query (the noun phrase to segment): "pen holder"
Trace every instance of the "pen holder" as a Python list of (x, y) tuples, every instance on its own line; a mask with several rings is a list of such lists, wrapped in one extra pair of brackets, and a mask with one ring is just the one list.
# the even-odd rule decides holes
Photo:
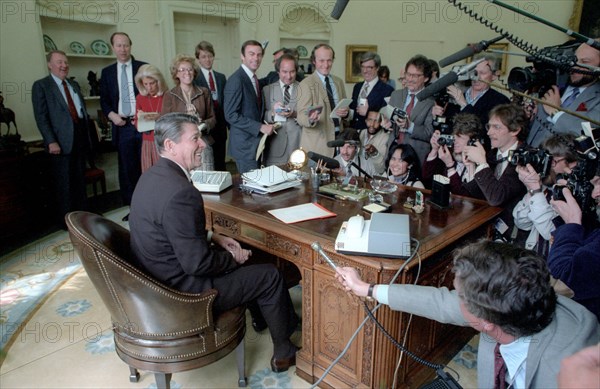
[(450, 189), (450, 185), (439, 182), (434, 180), (432, 184), (432, 195), (430, 201), (434, 204), (442, 208), (445, 208), (449, 206)]

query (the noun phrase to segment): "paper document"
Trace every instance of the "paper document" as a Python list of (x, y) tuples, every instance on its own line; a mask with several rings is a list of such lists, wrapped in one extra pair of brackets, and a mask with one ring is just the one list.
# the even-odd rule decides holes
[(252, 170), (243, 174), (242, 175), (243, 180), (256, 184), (263, 187), (269, 187), (275, 185), (280, 184), (286, 181), (289, 181), (297, 179), (295, 175), (285, 171), (278, 167), (274, 165), (259, 169)]
[(316, 203), (308, 203), (299, 205), (267, 211), (281, 221), (287, 224), (290, 224), (308, 220), (328, 218), (336, 216), (337, 215)]
[(339, 101), (337, 105), (332, 110), (330, 117), (339, 119), (340, 118), (336, 113), (336, 111), (340, 109), (349, 107), (353, 100), (351, 99), (346, 98)]
[(155, 126), (155, 120), (146, 120), (146, 115), (153, 116), (159, 114), (156, 112), (141, 112), (137, 114), (137, 128), (138, 132), (146, 132), (154, 130)]

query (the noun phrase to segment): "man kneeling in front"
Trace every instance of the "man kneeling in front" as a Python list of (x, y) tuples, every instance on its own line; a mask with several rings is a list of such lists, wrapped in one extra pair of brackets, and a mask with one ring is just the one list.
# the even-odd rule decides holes
[(166, 114), (155, 122), (155, 143), (161, 157), (159, 161), (142, 175), (135, 189), (132, 200), (129, 221), (131, 233), (131, 247), (134, 254), (134, 265), (168, 286), (183, 292), (199, 293), (211, 288), (217, 289), (218, 293), (213, 305), (216, 314), (249, 302), (256, 301), (268, 325), (274, 345), (274, 354), (271, 360), (271, 369), (276, 372), (285, 371), (295, 363), (296, 348), (289, 339), (298, 322), (282, 276), (273, 265), (267, 264), (241, 266), (250, 258), (251, 251), (244, 249), (233, 239), (217, 233), (211, 235), (205, 228), (205, 216), (202, 194), (191, 184), (190, 171), (200, 166), (202, 152), (206, 146), (198, 129), (199, 121), (195, 116), (179, 113)]
[(338, 268), (336, 276), (346, 289), (360, 296), (370, 296), (396, 310), (418, 315), (444, 323), (472, 327), (481, 332), (479, 344), (477, 367), (479, 388), (557, 388), (557, 372), (563, 358), (584, 347), (598, 343), (600, 332), (597, 318), (581, 305), (565, 297), (556, 295), (550, 283), (550, 274), (544, 260), (533, 252), (504, 243), (481, 241), (457, 250), (454, 254), (454, 290), (414, 285), (369, 285), (361, 280), (356, 269), (348, 267)]

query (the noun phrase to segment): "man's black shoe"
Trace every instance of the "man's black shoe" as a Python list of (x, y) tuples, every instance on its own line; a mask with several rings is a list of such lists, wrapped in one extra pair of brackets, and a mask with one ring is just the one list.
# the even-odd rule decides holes
[(255, 318), (253, 316), (252, 321), (252, 326), (257, 333), (260, 332), (261, 332), (267, 328), (267, 324), (262, 317), (262, 314), (261, 317)]
[(122, 220), (123, 222), (127, 222), (129, 219), (129, 213), (123, 217)]

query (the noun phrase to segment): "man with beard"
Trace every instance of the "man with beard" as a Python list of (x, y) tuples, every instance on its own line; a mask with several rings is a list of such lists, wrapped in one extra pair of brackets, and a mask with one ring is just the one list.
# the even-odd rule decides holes
[(381, 125), (382, 117), (378, 107), (369, 107), (365, 122), (367, 128), (362, 130), (360, 134), (360, 143), (364, 146), (363, 153), (363, 157), (371, 161), (375, 172), (379, 175), (385, 173), (385, 162), (387, 147), (391, 133), (382, 129)]
[(374, 169), (371, 159), (366, 159), (358, 152), (360, 148), (360, 138), (358, 133), (352, 128), (348, 128), (343, 132), (339, 134), (336, 140), (343, 140), (345, 144), (339, 148), (339, 153), (335, 158), (340, 164), (339, 168), (333, 170), (333, 174), (340, 176), (347, 176), (349, 178), (353, 176), (365, 176), (356, 166), (360, 167), (364, 171), (371, 176), (379, 174)]
[[(568, 86), (561, 95), (558, 86), (554, 85), (543, 97), (544, 101), (578, 113), (596, 121), (600, 121), (600, 84), (595, 76), (573, 72), (570, 76)], [(571, 133), (578, 137), (581, 133), (581, 125), (582, 119), (575, 117), (548, 105), (537, 106), (537, 113), (526, 143), (536, 148), (553, 133)], [(581, 44), (575, 53), (578, 63), (596, 67), (600, 67), (600, 51), (586, 44)], [(576, 68), (581, 70), (585, 68)]]
[(455, 116), (453, 120), (453, 130), (454, 142), (451, 147), (446, 144), (440, 145), (440, 131), (435, 130), (430, 142), (432, 149), (428, 155), (423, 165), (422, 174), (422, 178), (427, 187), (431, 187), (431, 183), (434, 175), (441, 174), (450, 178), (450, 190), (452, 194), (466, 196), (473, 196), (463, 185), (467, 175), (466, 165), (463, 161), (463, 151), (471, 139), (480, 139), (482, 134), (482, 125), (478, 117), (474, 114), (460, 113)]

